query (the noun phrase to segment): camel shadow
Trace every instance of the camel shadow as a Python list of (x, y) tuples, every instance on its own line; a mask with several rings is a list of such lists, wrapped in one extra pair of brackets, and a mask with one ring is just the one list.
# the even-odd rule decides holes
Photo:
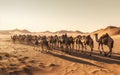
[[(112, 53), (112, 56), (111, 57), (107, 57), (111, 59), (118, 60), (119, 62), (120, 58), (120, 54), (118, 53)], [(100, 55), (99, 51), (98, 50), (94, 50), (94, 53), (92, 54), (100, 56), (105, 57), (104, 55)]]
[(86, 55), (91, 53), (87, 51), (86, 54), (82, 53), (73, 52), (72, 51), (70, 55), (73, 56), (86, 59), (92, 60), (100, 62), (102, 62), (110, 64), (120, 64), (120, 56), (114, 55), (116, 54), (112, 55), (112, 58), (103, 56), (96, 52), (93, 53), (92, 56)]
[[(99, 52), (99, 50), (94, 50), (92, 56), (96, 55), (97, 56), (104, 57), (102, 58), (107, 58), (113, 60), (111, 59), (118, 61), (120, 61), (120, 54), (118, 53), (112, 53), (112, 57), (107, 57), (103, 55), (102, 56)], [(74, 50), (73, 48), (71, 53), (70, 51), (71, 55), (79, 57), (82, 55), (83, 56), (85, 55), (77, 52), (76, 52), (75, 48)], [(87, 54), (90, 54), (90, 51), (86, 51)], [(63, 50), (59, 48), (58, 50), (62, 51)], [(80, 51), (82, 51), (81, 49)], [(83, 51), (84, 51), (84, 50), (83, 49)]]
[[(88, 51), (86, 51), (86, 54), (78, 52), (77, 52), (74, 50), (73, 49), (71, 53), (70, 51), (70, 55), (73, 56), (86, 59), (90, 60), (99, 61), (97, 62), (102, 62), (110, 64), (120, 64), (120, 54), (118, 53), (114, 53), (113, 52), (112, 57), (106, 57), (103, 55), (99, 55), (101, 54), (97, 51), (99, 50), (94, 50), (92, 56), (87, 55), (91, 53)], [(62, 51), (62, 49), (59, 49), (59, 51)]]
[(82, 60), (75, 58), (64, 55), (57, 54), (51, 51), (47, 53), (49, 54), (56, 57), (66, 60), (73, 62), (84, 64), (85, 64), (98, 67), (100, 68), (104, 68), (100, 66), (89, 62), (87, 61)]

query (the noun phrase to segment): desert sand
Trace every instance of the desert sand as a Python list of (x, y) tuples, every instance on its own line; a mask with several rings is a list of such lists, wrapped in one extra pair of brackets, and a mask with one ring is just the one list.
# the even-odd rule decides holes
[[(95, 44), (94, 49), (94, 54), (91, 56), (90, 56), (86, 54), (78, 53), (74, 53), (74, 52), (70, 55), (60, 51), (61, 50), (54, 49), (56, 50), (50, 50), (50, 51), (46, 53), (42, 53), (33, 49), (33, 46), (26, 45), (18, 43), (13, 43), (10, 38), (11, 34), (0, 34), (0, 75), (119, 75), (120, 73), (120, 35), (116, 35), (112, 36), (115, 42), (113, 50), (113, 53), (111, 58), (100, 55), (97, 51), (98, 44), (94, 41)], [(73, 36), (78, 35), (74, 33), (68, 34)], [(105, 45), (105, 50), (107, 51), (108, 49)], [(95, 37), (93, 36), (92, 37), (95, 41)], [(48, 33), (46, 33), (46, 35), (51, 35)], [(15, 33), (17, 33), (16, 31)], [(38, 34), (37, 32), (36, 34)], [(88, 51), (89, 53), (89, 50)]]

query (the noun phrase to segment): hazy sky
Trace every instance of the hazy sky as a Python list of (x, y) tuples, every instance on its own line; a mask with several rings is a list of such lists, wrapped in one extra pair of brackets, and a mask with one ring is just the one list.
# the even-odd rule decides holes
[(120, 0), (0, 0), (0, 30), (11, 29), (19, 28), (20, 29), (27, 29), (33, 31), (44, 31), (48, 30), (52, 31), (63, 30), (79, 30), (85, 32), (90, 32), (98, 29), (103, 28), (110, 25), (115, 26), (120, 26)]

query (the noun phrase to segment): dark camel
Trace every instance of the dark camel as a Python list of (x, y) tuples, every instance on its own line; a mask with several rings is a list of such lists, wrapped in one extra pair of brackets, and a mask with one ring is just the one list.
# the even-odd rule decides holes
[(76, 44), (76, 51), (79, 52), (80, 50), (80, 45), (82, 49), (81, 49), (82, 51), (84, 47), (82, 41), (81, 42), (82, 38), (82, 37), (83, 36), (79, 35), (75, 37), (74, 40)]
[(83, 44), (86, 50), (87, 48), (85, 47), (89, 46), (91, 50), (90, 55), (91, 56), (93, 52), (94, 44), (94, 42), (90, 35), (86, 36), (83, 36), (83, 43), (85, 44)]
[[(104, 55), (107, 56), (111, 57), (113, 45), (114, 45), (114, 40), (110, 37), (108, 33), (107, 33), (103, 35), (98, 39), (98, 34), (95, 34), (96, 40), (98, 43), (98, 50), (100, 50), (100, 54), (102, 54), (103, 51), (104, 53)], [(103, 45), (107, 45), (109, 49), (109, 52), (107, 54), (105, 51), (104, 52)], [(100, 45), (102, 50), (101, 52), (100, 47)]]

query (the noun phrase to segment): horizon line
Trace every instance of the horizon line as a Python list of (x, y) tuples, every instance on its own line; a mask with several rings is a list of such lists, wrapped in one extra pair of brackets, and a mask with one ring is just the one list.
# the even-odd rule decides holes
[[(88, 33), (90, 32), (86, 32), (76, 29), (78, 30), (74, 30), (62, 29), (54, 31), (49, 30), (39, 31), (33, 31), (29, 29), (25, 28), (27, 29), (23, 28), (14, 28), (10, 29), (0, 29), (0, 31), (15, 30), (26, 30), (30, 32), (52, 32), (65, 31), (75, 31), (73, 32), (78, 31), (79, 31), (83, 33)], [(91, 32), (94, 32), (98, 30), (107, 28), (108, 27), (117, 27), (119, 26), (115, 26), (109, 25), (111, 26), (105, 26), (107, 27), (97, 29), (93, 31), (89, 31)]]

